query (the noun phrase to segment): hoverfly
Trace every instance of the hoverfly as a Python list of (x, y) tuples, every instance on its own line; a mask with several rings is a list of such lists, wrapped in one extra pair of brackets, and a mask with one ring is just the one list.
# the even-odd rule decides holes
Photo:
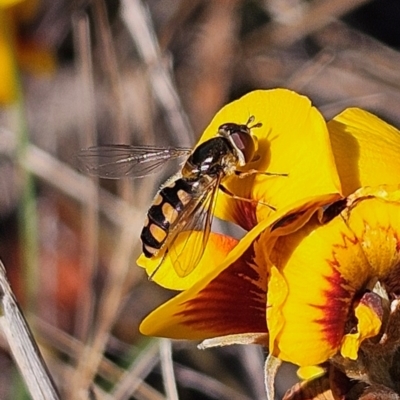
[[(225, 178), (233, 174), (241, 176), (259, 172), (253, 170), (246, 172), (239, 171), (237, 167), (242, 167), (254, 159), (256, 151), (256, 138), (251, 134), (251, 130), (262, 126), (261, 122), (250, 126), (254, 121), (254, 116), (251, 116), (246, 124), (225, 123), (220, 126), (215, 136), (192, 149), (186, 148), (167, 148), (147, 146), (112, 145), (86, 148), (80, 151), (77, 156), (83, 170), (90, 174), (105, 178), (115, 179), (123, 177), (141, 178), (156, 171), (168, 160), (183, 157), (187, 157), (180, 171), (163, 184), (156, 195), (148, 211), (141, 234), (143, 252), (146, 257), (152, 259), (161, 256), (160, 263), (152, 275), (158, 270), (170, 249), (181, 232), (188, 232), (188, 241), (192, 232), (202, 233), (193, 239), (195, 243), (188, 251), (192, 252), (190, 261), (185, 260), (185, 266), (173, 267), (179, 276), (186, 276), (195, 268), (202, 256), (210, 234), (218, 188), (232, 197), (245, 201), (258, 203), (254, 200), (237, 197), (222, 185)], [(180, 262), (178, 253), (175, 262)], [(261, 172), (268, 175), (278, 175), (266, 173)]]

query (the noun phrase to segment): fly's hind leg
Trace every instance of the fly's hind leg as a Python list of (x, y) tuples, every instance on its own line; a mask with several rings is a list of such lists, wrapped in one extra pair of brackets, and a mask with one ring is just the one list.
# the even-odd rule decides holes
[(224, 186), (220, 184), (219, 187), (220, 190), (233, 199), (250, 203), (255, 204), (255, 205), (260, 204), (269, 208), (274, 211), (276, 211), (276, 208), (267, 203), (264, 203), (264, 202), (252, 199), (244, 198), (236, 195), (229, 190)]
[(166, 258), (167, 252), (168, 254), (168, 249), (166, 249), (163, 254), (159, 263), (155, 268), (150, 274), (148, 277), (148, 280), (151, 281), (152, 281), (154, 276), (158, 271), (162, 265)]

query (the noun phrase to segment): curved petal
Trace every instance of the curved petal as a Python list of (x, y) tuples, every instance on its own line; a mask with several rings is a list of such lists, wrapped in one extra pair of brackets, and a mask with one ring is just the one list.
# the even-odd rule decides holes
[(297, 375), (300, 379), (305, 380), (313, 380), (323, 376), (327, 373), (326, 368), (318, 365), (309, 365), (311, 366), (299, 367), (297, 371)]
[[(147, 258), (142, 254), (137, 261), (138, 265), (146, 269), (147, 274), (158, 284), (167, 288), (175, 290), (186, 290), (216, 268), (216, 266), (223, 263), (227, 256), (237, 244), (238, 240), (228, 236), (211, 232), (203, 255), (196, 267), (191, 273), (185, 276), (179, 276), (173, 265), (174, 259), (167, 255), (161, 264), (161, 258), (151, 259)], [(187, 235), (183, 234), (178, 237), (172, 250), (181, 253), (180, 249), (184, 246)], [(188, 251), (182, 252), (179, 262), (184, 264), (186, 259), (192, 257), (192, 253), (189, 248)], [(192, 232), (191, 237), (201, 235), (201, 232)]]
[(266, 313), (265, 304), (267, 281), (268, 277), (264, 251), (257, 240), (246, 251), (243, 255), (224, 270), (219, 272), (213, 271), (189, 289), (181, 293), (151, 313), (142, 323), (140, 327), (141, 332), (146, 335), (167, 337), (179, 339), (201, 339), (246, 333), (267, 333), (265, 318)]
[(380, 330), (382, 322), (381, 316), (377, 315), (374, 309), (363, 303), (359, 303), (355, 309), (355, 315), (358, 321), (357, 326), (357, 330), (353, 333), (349, 333), (344, 335), (341, 347), (341, 355), (355, 361), (358, 357), (358, 351), (362, 341), (368, 338), (376, 336)]
[[(287, 294), (284, 298), (277, 296), (271, 288), (268, 289), (268, 298), (267, 319), (270, 332), (270, 348), (272, 353), (282, 359), (303, 366), (319, 364), (335, 354), (340, 347), (343, 338), (349, 328), (346, 324), (354, 313), (353, 306), (355, 295), (373, 286), (378, 279), (388, 286), (394, 271), (398, 272), (400, 263), (400, 192), (398, 186), (361, 190), (353, 196), (347, 209), (328, 223), (321, 226), (315, 217), (305, 226), (295, 233), (278, 238), (271, 255), (271, 260), (275, 265), (279, 274), (279, 280), (287, 285)], [(363, 321), (361, 313), (358, 329), (362, 339), (371, 335)], [(275, 321), (271, 326), (269, 320)], [(372, 332), (376, 332), (375, 324)]]
[(332, 148), (341, 182), (343, 193), (346, 197), (361, 187), (385, 184), (400, 184), (400, 131), (368, 112), (357, 108), (348, 108), (327, 124), (332, 144)]
[[(356, 239), (341, 218), (336, 218), (327, 225), (321, 227), (315, 219), (300, 230), (286, 237), (279, 238), (271, 255), (271, 260), (277, 267), (281, 275), (280, 279), (286, 282), (288, 295), (282, 302), (278, 302), (272, 290), (268, 291), (267, 318), (270, 334), (270, 351), (281, 359), (303, 366), (319, 364), (335, 354), (341, 342), (352, 299), (356, 290), (354, 286), (362, 286), (366, 279), (362, 271), (369, 267)], [(359, 268), (359, 282), (348, 281), (341, 273), (343, 266), (352, 269)], [(269, 319), (279, 320), (280, 324), (275, 323), (276, 330), (269, 325)]]
[(234, 222), (249, 231), (258, 222), (275, 213), (268, 205), (273, 207), (279, 211), (285, 209), (306, 199), (340, 193), (341, 189), (330, 144), (328, 133), (324, 119), (317, 109), (313, 107), (309, 99), (294, 92), (284, 89), (254, 91), (227, 105), (218, 112), (200, 139), (199, 143), (206, 141), (215, 135), (220, 125), (227, 122), (244, 123), (253, 115), (256, 123), (261, 122), (263, 126), (252, 129), (252, 133), (258, 138), (258, 158), (244, 167), (244, 171), (251, 169), (269, 173), (288, 174), (288, 176), (270, 176), (256, 174), (243, 178), (231, 176), (223, 183), (231, 192), (238, 196), (264, 203), (258, 205), (233, 199), (223, 193), (219, 194), (215, 214), (222, 219)]

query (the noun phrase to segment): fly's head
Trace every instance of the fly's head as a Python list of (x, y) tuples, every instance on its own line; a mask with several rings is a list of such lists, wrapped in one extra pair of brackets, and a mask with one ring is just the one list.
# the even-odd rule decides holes
[(251, 116), (246, 124), (226, 123), (221, 125), (218, 130), (218, 135), (227, 138), (231, 144), (238, 159), (238, 166), (243, 166), (252, 161), (256, 153), (258, 146), (257, 136), (252, 135), (251, 129), (263, 126), (261, 122), (251, 125), (254, 121), (254, 116)]

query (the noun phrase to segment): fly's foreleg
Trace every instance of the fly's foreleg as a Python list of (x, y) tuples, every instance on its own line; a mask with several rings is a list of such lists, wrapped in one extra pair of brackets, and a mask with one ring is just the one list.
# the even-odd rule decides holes
[(255, 205), (262, 204), (260, 205), (266, 206), (271, 209), (271, 210), (276, 211), (276, 208), (268, 204), (261, 201), (252, 199), (244, 198), (240, 196), (238, 196), (231, 192), (231, 191), (221, 184), (220, 183), (219, 188), (219, 189), (224, 193), (230, 197), (235, 200), (242, 201), (254, 204)]

